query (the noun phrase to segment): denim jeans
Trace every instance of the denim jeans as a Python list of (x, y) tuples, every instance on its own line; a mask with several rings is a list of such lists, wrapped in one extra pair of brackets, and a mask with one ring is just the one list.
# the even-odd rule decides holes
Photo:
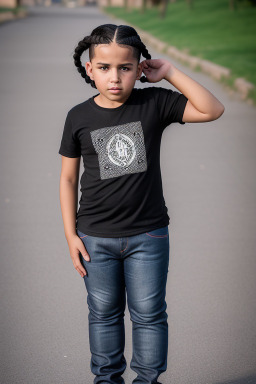
[(111, 238), (97, 237), (85, 234), (77, 230), (77, 234), (81, 239), (91, 259), (88, 263), (80, 254), (81, 261), (88, 273), (84, 277), (84, 281), (88, 295), (87, 294), (90, 352), (91, 350), (91, 371), (95, 375), (94, 384), (124, 384), (122, 375), (127, 365), (124, 355), (125, 339), (124, 316), (127, 294), (127, 302), (132, 323), (132, 343), (133, 351), (130, 368), (138, 374), (132, 384), (158, 384), (157, 377), (167, 369), (168, 340), (167, 305), (165, 300), (167, 278), (169, 262), (169, 234), (168, 225), (142, 234), (119, 238)]

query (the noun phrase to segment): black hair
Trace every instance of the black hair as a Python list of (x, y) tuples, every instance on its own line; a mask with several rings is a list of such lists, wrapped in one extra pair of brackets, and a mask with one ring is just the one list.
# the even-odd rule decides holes
[[(141, 53), (147, 60), (152, 58), (143, 42), (141, 41), (140, 37), (134, 28), (130, 26), (126, 25), (103, 24), (95, 28), (91, 33), (91, 35), (84, 37), (78, 44), (74, 51), (75, 52), (73, 56), (75, 65), (78, 71), (85, 80), (87, 84), (88, 82), (94, 88), (96, 88), (95, 82), (87, 75), (85, 67), (81, 63), (81, 57), (84, 51), (86, 51), (89, 47), (89, 57), (91, 61), (94, 56), (94, 49), (95, 45), (102, 44), (110, 44), (111, 42), (115, 42), (121, 45), (128, 45), (133, 47), (133, 53), (135, 58), (140, 62)], [(148, 79), (143, 75), (140, 79), (141, 82), (148, 82)]]

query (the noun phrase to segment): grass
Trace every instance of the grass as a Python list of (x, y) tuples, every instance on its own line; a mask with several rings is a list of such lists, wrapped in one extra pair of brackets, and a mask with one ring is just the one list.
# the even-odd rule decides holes
[(229, 0), (194, 0), (194, 6), (191, 10), (185, 0), (177, 0), (173, 3), (169, 2), (166, 17), (162, 19), (159, 17), (160, 10), (159, 6), (149, 8), (143, 13), (137, 8), (133, 8), (128, 11), (121, 7), (103, 7), (106, 12), (146, 31), (170, 45), (176, 46), (179, 49), (186, 49), (189, 54), (195, 56), (202, 58), (231, 69), (231, 78), (224, 81), (232, 87), (235, 78), (242, 77), (255, 85), (255, 89), (249, 94), (256, 105), (256, 6), (253, 7), (248, 0), (239, 0), (237, 10), (229, 10)]
[(26, 10), (26, 7), (24, 6), (19, 6), (15, 7), (12, 7), (14, 8), (8, 7), (0, 7), (0, 13), (9, 12), (11, 12), (15, 14), (19, 12), (21, 10)]

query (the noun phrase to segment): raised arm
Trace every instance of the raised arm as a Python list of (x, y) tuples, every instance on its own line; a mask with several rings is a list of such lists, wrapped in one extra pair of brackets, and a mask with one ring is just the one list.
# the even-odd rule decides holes
[(191, 78), (173, 65), (172, 66), (164, 78), (188, 98), (184, 112), (182, 120), (184, 122), (203, 122), (212, 121), (217, 119), (223, 114), (225, 109), (223, 104), (208, 90), (203, 86), (196, 81)]
[(223, 104), (208, 90), (196, 81), (191, 78), (173, 65), (172, 63), (167, 60), (161, 59), (151, 59), (149, 60), (145, 60), (141, 62), (143, 72), (144, 72), (149, 82), (157, 82), (163, 79), (167, 80), (171, 84), (179, 91), (186, 96), (188, 100), (185, 107), (182, 122), (205, 122), (218, 119), (223, 113), (225, 109)]

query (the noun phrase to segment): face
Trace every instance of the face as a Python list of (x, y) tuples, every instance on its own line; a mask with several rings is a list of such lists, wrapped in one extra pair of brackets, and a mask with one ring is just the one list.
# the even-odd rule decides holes
[[(95, 55), (92, 61), (86, 62), (86, 71), (89, 77), (94, 81), (97, 88), (100, 93), (97, 100), (100, 105), (109, 108), (114, 108), (119, 106), (126, 101), (134, 87), (135, 81), (140, 79), (142, 71), (142, 66), (138, 63), (137, 59), (133, 57), (133, 48), (130, 46), (121, 46), (113, 42), (110, 44), (100, 44), (95, 47)], [(119, 88), (115, 90), (110, 88)]]

